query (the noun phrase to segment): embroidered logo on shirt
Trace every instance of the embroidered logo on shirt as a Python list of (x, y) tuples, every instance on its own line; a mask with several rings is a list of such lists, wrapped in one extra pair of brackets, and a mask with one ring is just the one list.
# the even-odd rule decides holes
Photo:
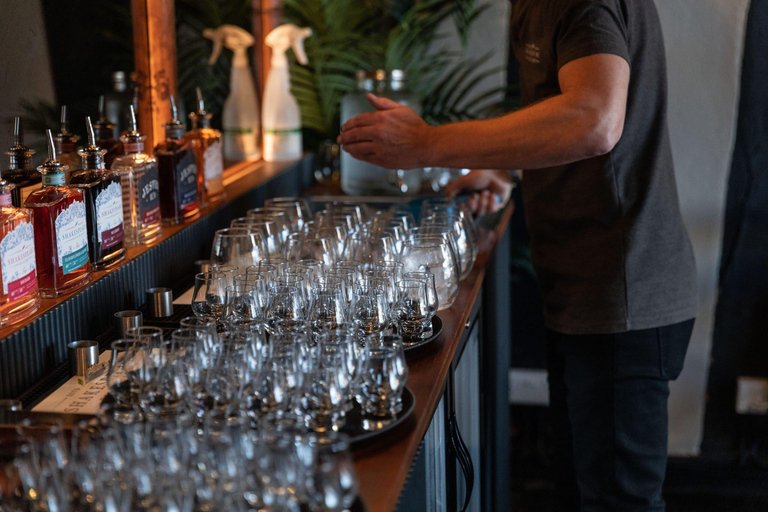
[(532, 43), (526, 43), (524, 52), (526, 60), (532, 63), (536, 64), (540, 63), (540, 54), (541, 50), (536, 44)]

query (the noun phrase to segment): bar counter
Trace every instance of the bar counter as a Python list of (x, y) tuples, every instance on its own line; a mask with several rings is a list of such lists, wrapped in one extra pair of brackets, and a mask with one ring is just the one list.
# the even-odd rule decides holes
[[(506, 481), (508, 473), (507, 373), (509, 364), (509, 222), (513, 209), (509, 207), (499, 213), (480, 220), (478, 258), (469, 276), (460, 283), (458, 297), (451, 307), (438, 313), (443, 323), (442, 333), (437, 339), (408, 356), (409, 376), (406, 384), (416, 399), (413, 413), (403, 424), (353, 452), (359, 483), (359, 494), (368, 512), (445, 510), (505, 510)], [(166, 228), (160, 241), (152, 246), (130, 249), (126, 260), (115, 268), (94, 274), (93, 283), (76, 293), (53, 300), (44, 300), (39, 312), (23, 324), (0, 329), (0, 398), (30, 397), (30, 389), (56, 385), (51, 375), (66, 363), (66, 343), (79, 339), (95, 339), (110, 327), (114, 311), (142, 308), (147, 287), (171, 286), (177, 294), (188, 286), (195, 259), (204, 259), (214, 232), (269, 197), (336, 192), (312, 185), (311, 157), (289, 164), (244, 163), (229, 169), (226, 175), (227, 201), (207, 208), (198, 220), (178, 227)], [(22, 413), (0, 413), (0, 438), (13, 432), (12, 424), (31, 414), (27, 399)], [(66, 424), (79, 418), (75, 417), (64, 418)]]

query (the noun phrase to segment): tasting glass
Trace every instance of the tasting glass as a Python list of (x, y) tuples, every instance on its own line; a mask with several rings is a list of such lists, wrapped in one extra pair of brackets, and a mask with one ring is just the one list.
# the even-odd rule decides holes
[(460, 260), (462, 274), (461, 279), (467, 277), (471, 271), (477, 255), (477, 248), (476, 243), (472, 241), (471, 237), (460, 218), (446, 215), (436, 215), (424, 219), (422, 226), (439, 230), (450, 231), (453, 235), (456, 250)]
[(344, 253), (345, 258), (363, 263), (364, 270), (369, 270), (373, 267), (373, 263), (377, 261), (396, 261), (398, 257), (393, 239), (386, 235), (375, 235), (371, 236), (353, 235), (346, 238)]
[(402, 406), (402, 395), (408, 375), (408, 369), (402, 351), (402, 345), (380, 343), (368, 347), (367, 354), (362, 370), (360, 386), (360, 396), (362, 400), (363, 412), (363, 428), (370, 431), (379, 430), (393, 421)]
[(223, 322), (230, 330), (238, 327), (246, 329), (254, 328), (258, 325), (261, 314), (260, 306), (257, 292), (255, 287), (247, 284), (238, 284), (226, 287), (226, 298)]
[(305, 376), (301, 399), (301, 413), (303, 417), (305, 427), (317, 432), (339, 431), (345, 425), (345, 406), (350, 395), (350, 380), (344, 358), (345, 354), (320, 345), (311, 354), (313, 361)]
[(324, 270), (325, 270), (323, 261), (316, 259), (306, 258), (299, 261), (297, 266), (313, 270), (313, 278), (320, 278), (324, 277)]
[(394, 308), (393, 317), (398, 334), (408, 341), (415, 341), (425, 336), (424, 327), (429, 318), (429, 313), (427, 293), (425, 282), (420, 280), (404, 280), (399, 282), (399, 286), (400, 296)]
[(389, 326), (390, 320), (386, 292), (380, 287), (363, 285), (356, 288), (355, 295), (355, 301), (352, 306), (351, 317), (353, 323), (358, 332), (358, 336), (363, 337), (381, 333)]
[(140, 413), (135, 407), (138, 401), (138, 390), (140, 382), (141, 359), (144, 355), (139, 351), (136, 339), (121, 339), (114, 341), (111, 345), (111, 352), (109, 366), (106, 379), (106, 383), (110, 393), (115, 400), (115, 405), (112, 410), (115, 420), (122, 422), (128, 422), (135, 421)]
[(281, 237), (282, 235), (276, 220), (268, 217), (243, 217), (233, 220), (230, 224), (230, 228), (242, 228), (254, 231), (262, 238), (268, 257), (281, 255), (283, 241)]
[(427, 294), (428, 316), (425, 323), (425, 337), (429, 337), (433, 334), (432, 325), (432, 320), (439, 308), (438, 296), (435, 284), (435, 276), (430, 272), (406, 272), (402, 275), (404, 280), (417, 280), (422, 281), (425, 285)]
[(221, 321), (226, 301), (226, 288), (228, 284), (225, 273), (213, 270), (205, 273), (200, 273), (195, 276), (195, 285), (193, 293), (192, 306), (192, 310), (197, 317), (213, 317), (218, 325)]
[(249, 279), (261, 276), (264, 278), (267, 286), (276, 280), (280, 274), (278, 266), (263, 262), (258, 263), (260, 264), (250, 266), (246, 268), (246, 275)]
[(305, 435), (296, 444), (297, 459), (300, 463), (300, 477), (302, 501), (311, 512), (341, 512), (351, 508), (357, 496), (358, 484), (354, 469), (353, 460), (349, 453), (349, 442), (346, 436), (334, 433), (330, 435)]
[(288, 197), (269, 198), (265, 202), (265, 208), (275, 208), (284, 211), (291, 222), (294, 231), (299, 231), (303, 226), (304, 222), (309, 221), (311, 217), (310, 209), (306, 200), (302, 198)]
[(335, 289), (319, 290), (313, 290), (313, 297), (311, 305), (309, 309), (308, 320), (312, 333), (312, 337), (313, 343), (318, 343), (324, 332), (335, 329), (344, 324), (347, 319), (347, 305), (340, 287)]
[(403, 251), (402, 259), (405, 272), (422, 271), (430, 271), (434, 276), (440, 310), (448, 308), (452, 305), (458, 294), (459, 278), (459, 268), (448, 243), (441, 237), (425, 237), (412, 238), (407, 241)]
[(463, 260), (457, 244), (455, 234), (447, 228), (433, 225), (429, 225), (425, 226), (420, 226), (411, 229), (408, 236), (408, 240), (416, 239), (416, 240), (433, 237), (438, 237), (444, 239), (447, 244), (448, 242), (452, 255), (456, 262), (457, 268), (459, 272), (463, 272), (463, 266), (466, 262)]
[(305, 322), (302, 298), (299, 289), (293, 286), (277, 284), (270, 287), (269, 292), (270, 299), (265, 315), (265, 328), (271, 334), (276, 334), (287, 333)]
[(236, 228), (225, 228), (216, 231), (213, 241), (210, 260), (212, 265), (233, 265), (244, 268), (257, 263), (267, 257), (266, 246), (262, 237), (257, 232), (253, 232), (248, 229)]

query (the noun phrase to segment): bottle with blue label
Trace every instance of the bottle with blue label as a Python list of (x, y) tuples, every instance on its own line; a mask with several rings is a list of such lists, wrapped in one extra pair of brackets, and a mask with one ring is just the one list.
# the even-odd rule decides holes
[(79, 151), (82, 161), (82, 170), (72, 175), (70, 184), (82, 189), (84, 194), (87, 216), (89, 251), (90, 260), (95, 270), (102, 270), (113, 266), (124, 258), (126, 252), (124, 236), (122, 189), (119, 174), (106, 170), (104, 160), (105, 150), (96, 145), (94, 132), (90, 117), (86, 117), (86, 124), (88, 135), (88, 146)]
[(12, 207), (12, 194), (16, 185), (5, 180), (0, 180), (0, 322), (4, 325), (15, 323), (28, 317), (39, 308), (40, 299), (37, 283), (34, 237), (31, 209)]
[(154, 152), (158, 165), (161, 216), (163, 225), (174, 225), (197, 218), (200, 214), (196, 158), (193, 148), (183, 140), (187, 126), (178, 119), (178, 113), (174, 97), (170, 96), (170, 102), (172, 119), (165, 125), (166, 139), (157, 145)]
[(57, 160), (56, 148), (52, 132), (47, 130), (49, 158), (38, 169), (42, 178), (42, 188), (30, 193), (25, 202), (24, 207), (32, 211), (37, 279), (40, 295), (45, 298), (52, 298), (78, 290), (91, 281), (91, 267), (89, 262), (86, 211), (83, 190), (76, 188), (71, 188), (65, 185), (65, 173), (68, 167)]

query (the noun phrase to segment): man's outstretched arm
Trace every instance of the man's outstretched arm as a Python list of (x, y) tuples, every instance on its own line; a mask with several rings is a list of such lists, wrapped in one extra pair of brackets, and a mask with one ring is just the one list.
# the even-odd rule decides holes
[(517, 169), (533, 169), (565, 164), (604, 154), (610, 151), (620, 139), (624, 124), (630, 68), (627, 62), (617, 55), (598, 54), (574, 60), (561, 67), (558, 77), (562, 93), (515, 112), (495, 119), (457, 123), (434, 127), (429, 126), (411, 109), (386, 99), (370, 95), (369, 100), (378, 111), (359, 115), (346, 123), (338, 140), (353, 157), (388, 168), (407, 169), (421, 167)]

